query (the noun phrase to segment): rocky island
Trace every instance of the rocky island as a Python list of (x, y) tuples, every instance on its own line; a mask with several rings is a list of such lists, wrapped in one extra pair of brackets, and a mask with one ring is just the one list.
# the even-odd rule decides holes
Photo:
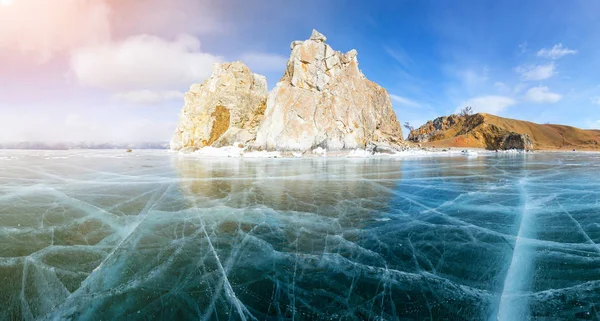
[(384, 88), (367, 79), (358, 67), (357, 50), (351, 50), (345, 54), (334, 50), (325, 43), (326, 37), (314, 29), (311, 36), (307, 41), (294, 41), (291, 45), (291, 53), (284, 75), (272, 91), (267, 93), (266, 77), (252, 73), (241, 61), (215, 65), (212, 75), (204, 83), (193, 85), (185, 96), (185, 104), (171, 146), (172, 150), (193, 151), (206, 147), (220, 147), (233, 146), (250, 150), (282, 151), (303, 153), (317, 149), (337, 151), (359, 149), (383, 152), (390, 152), (402, 149), (404, 145), (401, 127), (392, 106), (389, 94)]

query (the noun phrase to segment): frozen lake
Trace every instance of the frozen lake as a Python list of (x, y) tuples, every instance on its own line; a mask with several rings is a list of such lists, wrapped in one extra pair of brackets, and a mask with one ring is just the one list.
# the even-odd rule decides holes
[(0, 320), (143, 320), (147, 319), (250, 320), (563, 320), (600, 319), (600, 154), (513, 154), (445, 157), (348, 159), (197, 159), (160, 151), (29, 151), (0, 151)]

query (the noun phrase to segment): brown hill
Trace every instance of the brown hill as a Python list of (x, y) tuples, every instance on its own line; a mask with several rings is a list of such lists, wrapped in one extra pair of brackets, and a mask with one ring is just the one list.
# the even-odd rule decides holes
[(421, 143), (427, 146), (446, 147), (464, 147), (494, 149), (513, 149), (560, 150), (600, 150), (600, 130), (585, 130), (569, 126), (550, 124), (538, 124), (526, 121), (504, 118), (488, 114), (481, 113), (468, 116), (451, 115), (446, 117), (439, 117), (410, 132), (408, 140), (417, 143)]

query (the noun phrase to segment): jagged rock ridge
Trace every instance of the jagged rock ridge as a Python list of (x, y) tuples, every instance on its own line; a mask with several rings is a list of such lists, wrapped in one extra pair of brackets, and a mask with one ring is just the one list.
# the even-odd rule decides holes
[(407, 141), (440, 147), (467, 147), (493, 149), (549, 150), (560, 149), (582, 149), (595, 150), (600, 149), (600, 131), (594, 130), (584, 130), (568, 126), (547, 124), (541, 125), (525, 121), (510, 119), (481, 113), (467, 116), (452, 115), (437, 118), (410, 132)]
[(321, 147), (332, 150), (363, 148), (373, 144), (377, 145), (396, 146), (403, 141), (401, 127), (392, 108), (390, 97), (386, 90), (365, 78), (359, 69), (356, 49), (343, 54), (334, 50), (325, 43), (326, 37), (314, 29), (311, 38), (305, 41), (294, 41), (291, 45), (291, 54), (283, 77), (269, 95), (264, 120), (258, 132), (255, 147), (271, 150), (292, 150), (305, 151), (312, 148)]

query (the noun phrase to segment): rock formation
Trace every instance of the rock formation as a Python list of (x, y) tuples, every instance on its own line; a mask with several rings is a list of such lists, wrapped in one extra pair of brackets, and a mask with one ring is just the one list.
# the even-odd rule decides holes
[(408, 138), (409, 141), (421, 143), (438, 140), (444, 137), (445, 132), (461, 121), (459, 116), (454, 114), (446, 117), (439, 117), (433, 120), (434, 121), (429, 121), (424, 125), (417, 129), (410, 132)]
[(258, 127), (262, 120), (266, 108), (267, 88), (266, 78), (260, 75), (254, 74), (241, 61), (231, 63), (215, 64), (212, 75), (204, 83), (192, 85), (190, 89), (185, 96), (185, 102), (175, 134), (171, 142), (171, 150), (195, 150), (207, 146), (219, 147), (232, 145), (236, 143), (247, 144), (255, 139)]
[(385, 89), (367, 79), (358, 68), (357, 52), (352, 50), (345, 54), (335, 51), (325, 43), (326, 37), (314, 29), (311, 38), (305, 41), (294, 41), (291, 45), (291, 53), (284, 76), (269, 95), (264, 120), (257, 134), (255, 147), (270, 150), (304, 151), (320, 147), (330, 150), (365, 148), (369, 145), (396, 146), (403, 141), (401, 127), (392, 108), (390, 97)]
[(451, 115), (446, 117), (439, 117), (412, 131), (408, 137), (408, 141), (439, 147), (468, 147), (504, 150), (513, 149), (525, 150), (542, 149), (565, 149), (570, 150), (574, 148), (580, 149), (595, 150), (599, 149), (600, 131), (590, 130), (584, 130), (568, 126), (547, 124), (543, 125), (486, 114), (477, 114), (468, 116)]
[(291, 46), (292, 51), (284, 76), (267, 98), (266, 78), (254, 74), (241, 62), (216, 65), (211, 77), (202, 84), (193, 85), (185, 97), (185, 103), (176, 132), (171, 142), (171, 148), (175, 150), (195, 150), (206, 146), (221, 147), (237, 143), (257, 149), (285, 151), (306, 151), (320, 147), (329, 150), (355, 149), (359, 148), (385, 152), (398, 148), (403, 141), (401, 127), (392, 108), (390, 97), (385, 89), (366, 79), (358, 67), (357, 52), (352, 50), (345, 54), (335, 51), (325, 43), (326, 37), (314, 30), (310, 39), (305, 41), (294, 41)]

